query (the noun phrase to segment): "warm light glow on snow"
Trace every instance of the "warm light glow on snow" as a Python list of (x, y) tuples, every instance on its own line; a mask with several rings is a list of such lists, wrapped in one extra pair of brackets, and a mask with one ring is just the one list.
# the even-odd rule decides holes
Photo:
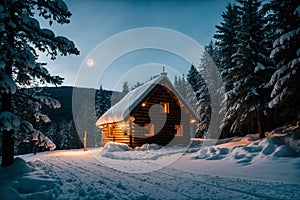
[(77, 150), (73, 150), (59, 151), (55, 152), (55, 156), (62, 156), (60, 157), (67, 156), (65, 157), (74, 156), (82, 156), (88, 153), (86, 152), (84, 152), (83, 149), (75, 149)]

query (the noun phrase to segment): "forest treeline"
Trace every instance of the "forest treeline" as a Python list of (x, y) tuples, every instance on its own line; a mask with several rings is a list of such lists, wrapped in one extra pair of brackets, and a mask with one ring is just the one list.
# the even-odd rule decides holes
[[(212, 81), (204, 80), (212, 65), (216, 65), (221, 74), (225, 91), (221, 111), (225, 112), (225, 118), (221, 124), (222, 130), (222, 137), (227, 137), (252, 133), (259, 133), (261, 138), (265, 137), (264, 132), (270, 130), (288, 123), (295, 123), (300, 120), (299, 97), (300, 82), (299, 78), (300, 58), (300, 0), (273, 0), (269, 1), (253, 0), (237, 0), (232, 4), (228, 4), (225, 11), (221, 14), (223, 19), (220, 25), (215, 26), (217, 30), (211, 41), (205, 48), (206, 52), (203, 55), (199, 66), (192, 66), (186, 77), (180, 77), (175, 79), (175, 84), (180, 90), (187, 81), (195, 91), (197, 99), (196, 108), (197, 112), (202, 120), (199, 125), (198, 134), (200, 137), (207, 129), (207, 125), (210, 119), (210, 101), (207, 87)], [(188, 93), (185, 98), (190, 101)], [(184, 88), (183, 93), (187, 92)]]

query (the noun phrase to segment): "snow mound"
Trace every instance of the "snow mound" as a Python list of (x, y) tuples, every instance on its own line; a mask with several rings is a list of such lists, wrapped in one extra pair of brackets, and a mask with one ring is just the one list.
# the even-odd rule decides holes
[(145, 144), (140, 147), (138, 147), (132, 148), (127, 145), (123, 143), (113, 142), (109, 142), (105, 144), (103, 148), (103, 151), (108, 152), (117, 152), (132, 151), (145, 151), (154, 150), (158, 150), (164, 147), (156, 144)]
[(135, 149), (133, 150), (140, 151), (145, 151), (154, 150), (158, 150), (164, 147), (161, 146), (156, 144), (145, 144), (140, 147), (133, 148)]
[[(230, 146), (230, 143), (212, 147), (208, 147), (200, 149), (197, 153), (197, 155), (192, 157), (194, 159), (216, 160), (227, 159), (234, 159), (238, 163), (245, 165), (250, 164), (255, 158), (262, 157), (269, 157), (275, 159), (282, 157), (300, 157), (300, 131), (299, 127), (291, 126), (287, 126), (275, 130), (266, 134), (267, 138), (261, 140), (253, 141), (246, 145), (237, 145), (236, 141), (231, 143), (235, 145)], [(252, 141), (247, 137), (246, 137), (239, 140), (245, 142), (245, 140)]]
[(23, 159), (16, 157), (13, 165), (5, 168), (0, 167), (0, 199), (8, 199), (12, 200), (23, 199), (28, 199), (32, 200), (39, 199), (54, 199), (56, 194), (50, 190), (54, 189), (57, 185), (56, 181), (47, 176), (41, 171), (33, 169), (34, 165), (30, 166)]
[(157, 160), (164, 157), (183, 152), (183, 151), (182, 147), (176, 147), (168, 148), (154, 144), (145, 144), (140, 147), (138, 147), (132, 148), (125, 144), (121, 143), (114, 142), (110, 142), (105, 144), (105, 145), (101, 150), (99, 154), (102, 158), (103, 157), (115, 160)]
[(113, 142), (109, 142), (105, 144), (103, 148), (103, 151), (108, 152), (120, 152), (132, 150), (131, 149), (128, 145), (121, 143)]
[(1, 167), (0, 168), (0, 177), (1, 179), (8, 178), (12, 178), (22, 174), (29, 173), (27, 172), (32, 172), (34, 169), (28, 166), (24, 160), (20, 158), (16, 157), (13, 165), (5, 168)]

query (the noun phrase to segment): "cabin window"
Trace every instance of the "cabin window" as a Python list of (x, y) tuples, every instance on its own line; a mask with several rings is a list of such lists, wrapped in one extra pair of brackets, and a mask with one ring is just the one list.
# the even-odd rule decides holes
[(169, 103), (167, 102), (160, 102), (160, 104), (163, 108), (162, 112), (163, 110), (163, 113), (169, 113)]
[(108, 135), (113, 136), (114, 134), (114, 126), (110, 124), (109, 126), (108, 124)]
[(154, 124), (148, 124), (148, 126), (146, 126), (145, 131), (145, 136), (154, 136)]
[(183, 136), (183, 125), (175, 125), (175, 128), (176, 132), (175, 136)]

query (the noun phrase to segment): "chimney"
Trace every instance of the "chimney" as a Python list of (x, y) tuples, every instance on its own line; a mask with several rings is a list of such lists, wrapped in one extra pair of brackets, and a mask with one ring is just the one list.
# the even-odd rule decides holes
[(160, 74), (163, 76), (167, 76), (167, 72), (165, 72), (165, 66), (163, 66), (163, 72)]

